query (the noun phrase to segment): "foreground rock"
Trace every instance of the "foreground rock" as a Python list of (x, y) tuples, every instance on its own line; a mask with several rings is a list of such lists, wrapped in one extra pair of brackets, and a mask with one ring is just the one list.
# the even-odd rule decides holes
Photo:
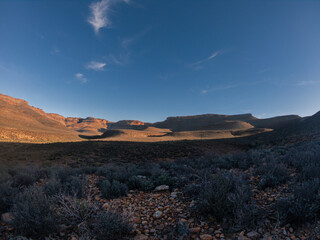
[(2, 214), (1, 217), (2, 222), (7, 223), (13, 222), (11, 221), (14, 219), (12, 214), (9, 212)]
[(161, 186), (157, 186), (154, 190), (155, 191), (164, 191), (169, 190), (169, 186), (167, 185), (159, 185)]

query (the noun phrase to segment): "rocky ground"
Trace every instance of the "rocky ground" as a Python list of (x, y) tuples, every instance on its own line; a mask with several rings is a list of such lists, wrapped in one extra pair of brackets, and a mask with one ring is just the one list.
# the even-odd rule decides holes
[[(86, 199), (92, 203), (97, 204), (107, 211), (111, 211), (120, 212), (133, 225), (133, 230), (130, 239), (141, 240), (174, 239), (195, 239), (199, 240), (226, 239), (236, 239), (240, 240), (259, 239), (269, 240), (276, 239), (294, 240), (303, 239), (320, 239), (320, 234), (316, 237), (311, 237), (317, 229), (315, 226), (305, 226), (298, 228), (288, 225), (281, 227), (275, 227), (269, 222), (273, 221), (274, 214), (271, 212), (265, 220), (265, 228), (256, 229), (255, 231), (247, 231), (243, 230), (235, 233), (229, 233), (225, 226), (217, 224), (213, 219), (204, 219), (192, 210), (197, 203), (187, 198), (180, 189), (174, 189), (170, 191), (168, 186), (164, 185), (157, 187), (154, 191), (150, 192), (135, 191), (131, 190), (127, 196), (121, 198), (108, 200), (101, 197), (100, 192), (96, 185), (98, 177), (91, 175), (86, 190)], [(284, 185), (278, 188), (261, 191), (255, 187), (253, 197), (261, 208), (266, 208), (278, 198), (286, 193), (286, 186)], [(2, 214), (0, 239), (28, 239), (22, 237), (18, 238), (10, 237), (14, 233), (14, 229), (10, 224), (11, 213)], [(45, 240), (54, 239), (81, 240), (73, 232), (70, 226), (62, 226), (59, 235), (61, 237), (47, 238)], [(252, 177), (251, 181), (255, 182), (258, 180)]]

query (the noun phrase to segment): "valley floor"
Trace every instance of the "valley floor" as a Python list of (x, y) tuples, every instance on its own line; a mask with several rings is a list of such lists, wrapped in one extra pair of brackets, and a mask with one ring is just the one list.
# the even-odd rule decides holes
[(320, 239), (320, 225), (317, 221), (320, 216), (320, 144), (318, 136), (308, 139), (300, 137), (284, 141), (282, 137), (267, 136), (214, 140), (165, 142), (153, 143), (96, 141), (44, 144), (0, 143), (0, 211), (2, 215), (0, 227), (0, 239), (57, 239), (61, 240), (148, 239), (236, 239), (240, 240), (255, 239)]

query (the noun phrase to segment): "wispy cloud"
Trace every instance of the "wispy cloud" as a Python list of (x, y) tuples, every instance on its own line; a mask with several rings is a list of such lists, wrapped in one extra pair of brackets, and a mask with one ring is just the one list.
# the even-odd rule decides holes
[(202, 64), (209, 61), (213, 59), (219, 55), (223, 53), (223, 52), (224, 51), (221, 50), (217, 51), (211, 54), (210, 56), (199, 61), (197, 61), (193, 63), (187, 65), (187, 67), (194, 69), (194, 70), (198, 70), (203, 68)]
[(59, 49), (56, 47), (55, 47), (51, 50), (50, 54), (51, 52), (51, 55), (58, 55), (60, 53), (60, 49)]
[(295, 84), (297, 86), (306, 86), (313, 85), (319, 83), (320, 83), (320, 80), (316, 81), (317, 80), (311, 80), (309, 81), (300, 81)]
[(134, 36), (130, 37), (123, 38), (121, 41), (121, 46), (124, 48), (128, 48), (128, 46), (136, 42), (137, 41), (146, 34), (153, 28), (150, 27), (148, 28), (147, 28)]
[(130, 4), (130, 0), (100, 0), (102, 1), (98, 1), (91, 3), (89, 7), (91, 12), (89, 17), (88, 18), (88, 22), (93, 26), (94, 30), (95, 33), (98, 34), (100, 29), (105, 27), (109, 27), (113, 24), (112, 23), (110, 19), (110, 15), (111, 7), (117, 3), (121, 2), (125, 2), (126, 4)]
[(205, 89), (201, 90), (201, 94), (207, 94), (207, 93), (221, 90), (225, 90), (235, 88), (239, 86), (239, 84), (231, 84), (229, 85), (219, 86)]
[(90, 63), (86, 65), (86, 68), (89, 69), (96, 71), (102, 71), (106, 70), (104, 68), (106, 65), (106, 63), (101, 62), (91, 61)]
[(128, 64), (130, 61), (130, 54), (131, 56), (130, 52), (126, 52), (128, 53), (119, 54), (118, 56), (113, 56), (115, 55), (110, 54), (108, 59), (108, 63), (115, 65), (119, 65), (122, 66)]
[(247, 82), (237, 83), (233, 83), (222, 85), (221, 85), (214, 87), (209, 87), (205, 89), (201, 90), (201, 94), (205, 94), (216, 91), (226, 90), (240, 87), (247, 86), (254, 86), (260, 84), (266, 83), (266, 80), (259, 80), (255, 81)]
[(82, 83), (87, 83), (88, 79), (87, 81), (87, 77), (86, 79), (82, 73), (76, 73), (75, 76), (77, 79), (78, 80)]

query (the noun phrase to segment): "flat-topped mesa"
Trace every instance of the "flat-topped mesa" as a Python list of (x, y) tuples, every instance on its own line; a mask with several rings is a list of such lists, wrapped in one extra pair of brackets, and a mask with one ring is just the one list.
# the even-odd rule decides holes
[(231, 115), (215, 114), (207, 114), (195, 115), (183, 116), (167, 117), (166, 121), (167, 120), (172, 120), (181, 119), (186, 120), (191, 119), (189, 120), (196, 119), (219, 119), (219, 118), (223, 119), (227, 118), (230, 120), (240, 120), (240, 121), (257, 119), (251, 113), (248, 113), (244, 114)]
[(168, 117), (165, 121), (161, 122), (154, 123), (152, 126), (160, 128), (166, 128), (170, 129), (174, 131), (181, 131), (204, 130), (227, 130), (246, 129), (254, 127), (247, 122), (257, 119), (250, 114), (227, 115), (213, 114), (205, 114), (201, 115), (185, 116), (172, 117)]
[(147, 123), (137, 120), (120, 120), (120, 121), (108, 124), (108, 129), (144, 129), (149, 126), (151, 125), (151, 123)]
[(145, 125), (147, 124), (143, 122), (138, 120), (121, 120), (117, 122), (117, 124), (122, 125)]

